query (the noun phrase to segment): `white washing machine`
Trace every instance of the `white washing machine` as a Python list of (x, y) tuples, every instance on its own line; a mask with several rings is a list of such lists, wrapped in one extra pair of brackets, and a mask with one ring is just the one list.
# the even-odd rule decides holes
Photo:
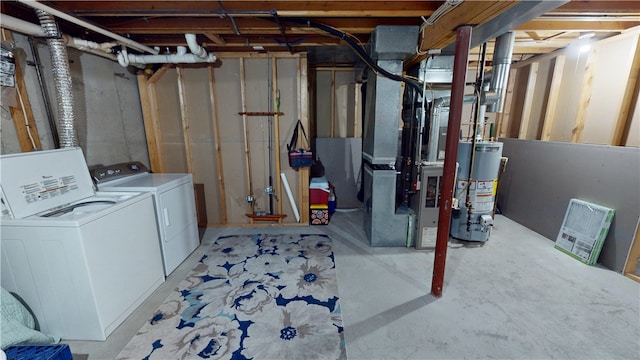
[(93, 184), (81, 149), (77, 148), (6, 155), (0, 157), (0, 193), (2, 202), (1, 283), (4, 288), (21, 296), (32, 309), (43, 332), (66, 339), (85, 340), (103, 340), (133, 312), (164, 280), (158, 236), (152, 198), (149, 193), (113, 192), (94, 192)]
[(149, 173), (145, 165), (139, 162), (130, 162), (105, 166), (92, 170), (92, 175), (99, 189), (105, 191), (119, 191), (150, 192), (153, 196), (155, 206), (165, 273), (166, 277), (170, 274), (199, 246), (199, 238), (192, 175), (188, 173)]

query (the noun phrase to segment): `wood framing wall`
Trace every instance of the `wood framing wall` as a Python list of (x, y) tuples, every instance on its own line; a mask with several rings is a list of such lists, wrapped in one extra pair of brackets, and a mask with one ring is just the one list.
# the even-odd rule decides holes
[(319, 67), (314, 69), (315, 74), (314, 81), (315, 93), (320, 95), (315, 98), (316, 103), (315, 110), (315, 135), (319, 138), (357, 138), (362, 136), (361, 84), (356, 83), (354, 67)]
[(640, 147), (640, 115), (638, 95), (640, 88), (638, 77), (640, 66), (639, 28), (629, 32), (591, 44), (590, 50), (579, 49), (584, 44), (575, 44), (559, 51), (514, 64), (511, 71), (504, 112), (498, 118), (498, 136), (523, 139)]
[[(305, 55), (275, 55), (248, 54), (220, 57), (221, 64), (209, 65), (183, 65), (165, 66), (148, 78), (142, 74), (138, 77), (152, 172), (190, 172), (195, 182), (204, 184), (208, 226), (232, 226), (308, 224), (308, 169), (296, 171), (289, 167), (286, 147), (298, 118), (309, 127), (307, 75), (307, 60)], [(270, 222), (262, 218), (252, 219), (246, 215), (258, 212), (269, 212), (269, 197), (265, 191), (269, 184), (269, 174), (276, 195), (272, 213), (287, 216)], [(291, 189), (300, 220), (296, 220), (292, 206), (286, 194), (280, 173), (284, 173)], [(249, 194), (256, 200), (252, 205), (246, 200)], [(268, 162), (270, 147), (272, 161)]]

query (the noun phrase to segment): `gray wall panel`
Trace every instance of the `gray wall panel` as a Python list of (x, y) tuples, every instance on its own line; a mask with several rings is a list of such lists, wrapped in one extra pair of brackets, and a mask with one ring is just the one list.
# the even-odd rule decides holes
[(498, 191), (498, 206), (504, 215), (554, 241), (561, 226), (568, 202), (573, 197), (612, 208), (616, 210), (613, 222), (598, 262), (611, 269), (622, 272), (640, 215), (640, 149), (636, 148), (512, 139), (500, 139), (504, 144), (503, 156), (508, 157), (509, 160)]
[(325, 168), (325, 175), (328, 181), (335, 186), (336, 204), (337, 208), (347, 208), (362, 207), (363, 204), (357, 198), (357, 194), (360, 188), (362, 156), (362, 138), (315, 138), (316, 155), (322, 162)]

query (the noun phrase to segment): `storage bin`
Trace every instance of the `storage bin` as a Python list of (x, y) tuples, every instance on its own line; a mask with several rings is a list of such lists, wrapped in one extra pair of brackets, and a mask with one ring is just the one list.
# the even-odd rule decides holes
[(328, 188), (326, 189), (309, 189), (310, 203), (312, 205), (328, 205), (329, 190)]
[(311, 225), (327, 225), (329, 222), (329, 213), (328, 209), (317, 209), (311, 208), (310, 211), (310, 221)]
[(4, 350), (8, 360), (73, 360), (69, 346), (66, 344), (56, 344), (54, 345), (17, 345), (9, 347), (5, 350)]

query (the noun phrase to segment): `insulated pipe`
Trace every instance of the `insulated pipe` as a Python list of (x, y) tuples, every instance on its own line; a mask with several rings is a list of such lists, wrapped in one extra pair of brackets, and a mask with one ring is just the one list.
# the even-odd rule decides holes
[(34, 0), (16, 0), (19, 2), (29, 6), (35, 9), (43, 11), (49, 14), (70, 22), (111, 38), (133, 49), (146, 52), (153, 54), (158, 54), (158, 50), (146, 46), (127, 38), (104, 29), (88, 22), (80, 19), (61, 11), (55, 9)]
[(35, 36), (40, 37), (44, 37), (45, 33), (44, 29), (40, 26), (36, 24), (22, 20), (6, 14), (2, 13), (1, 16), (2, 23), (2, 27), (7, 29), (21, 33), (27, 35)]
[[(110, 59), (110, 60), (117, 61), (117, 59), (115, 55), (109, 53), (111, 47), (117, 46), (116, 42), (103, 43), (101, 44), (71, 37), (67, 35), (62, 35), (63, 38), (67, 46), (75, 48), (82, 51), (87, 52)], [(13, 31), (27, 35), (38, 37), (45, 37), (47, 36), (41, 26), (4, 14), (1, 14), (2, 22), (3, 27)]]
[(515, 32), (508, 32), (501, 35), (496, 38), (495, 47), (492, 62), (492, 73), (490, 91), (495, 91), (498, 96), (497, 102), (488, 106), (487, 109), (488, 112), (497, 112), (499, 113), (503, 111), (504, 98), (506, 93), (505, 91), (507, 86), (515, 39)]
[(67, 46), (70, 47), (99, 56), (106, 58), (113, 61), (117, 61), (117, 57), (113, 54), (109, 52), (112, 47), (118, 46), (117, 42), (98, 43), (77, 38), (72, 37), (67, 35), (62, 35), (62, 38)]
[(47, 41), (50, 51), (51, 63), (58, 107), (58, 129), (61, 148), (78, 146), (77, 136), (74, 121), (73, 96), (73, 91), (68, 58), (65, 44), (58, 32), (58, 28), (53, 16), (42, 10), (36, 10), (39, 19), (42, 27), (45, 33), (48, 37)]
[(472, 29), (472, 26), (462, 26), (457, 28), (451, 97), (450, 104), (450, 112), (446, 142), (445, 155), (443, 170), (441, 201), (438, 218), (437, 234), (431, 292), (433, 296), (438, 298), (442, 296), (447, 249), (450, 229), (453, 194), (455, 183), (457, 156), (464, 98), (465, 80), (467, 71)]

